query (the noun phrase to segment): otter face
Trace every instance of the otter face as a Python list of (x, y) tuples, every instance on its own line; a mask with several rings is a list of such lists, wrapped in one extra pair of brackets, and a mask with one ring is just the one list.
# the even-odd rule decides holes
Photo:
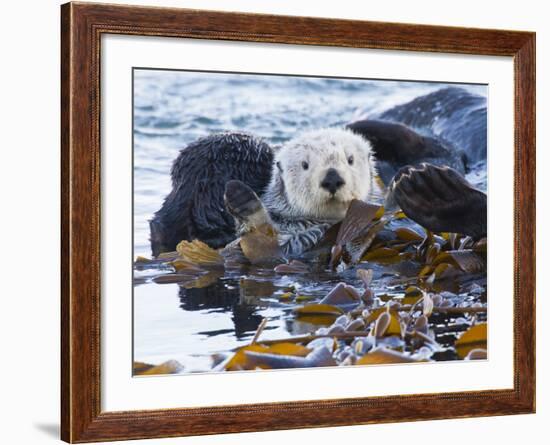
[(286, 196), (294, 215), (326, 220), (340, 220), (344, 217), (349, 205), (353, 199), (366, 199), (371, 191), (374, 169), (370, 143), (361, 137), (347, 130), (329, 128), (306, 133), (284, 145), (275, 156), (277, 168), (275, 174), (279, 175), (279, 179), (284, 185)]

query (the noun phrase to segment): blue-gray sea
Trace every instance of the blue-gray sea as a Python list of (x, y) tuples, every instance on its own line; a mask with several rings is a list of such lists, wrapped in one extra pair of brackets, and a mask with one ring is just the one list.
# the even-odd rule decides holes
[[(449, 85), (443, 83), (344, 79), (135, 69), (134, 77), (134, 256), (151, 257), (148, 222), (170, 190), (170, 167), (180, 149), (197, 138), (219, 131), (235, 130), (251, 132), (276, 145), (305, 130), (329, 126), (342, 126), (355, 120), (373, 115)], [(287, 276), (270, 282), (250, 280), (244, 283), (239, 277), (219, 277), (213, 284), (201, 289), (187, 289), (177, 284), (157, 284), (150, 281), (134, 287), (134, 360), (156, 364), (173, 359), (178, 360), (189, 371), (205, 371), (211, 368), (211, 354), (229, 351), (249, 341), (263, 316), (268, 319), (265, 337), (278, 338), (311, 330), (311, 326), (298, 326), (289, 320), (289, 311), (268, 295), (292, 282)], [(466, 89), (482, 96), (486, 96), (486, 85), (460, 85)], [(485, 173), (477, 171), (473, 180), (485, 188)], [(327, 289), (310, 283), (310, 293), (323, 292)]]

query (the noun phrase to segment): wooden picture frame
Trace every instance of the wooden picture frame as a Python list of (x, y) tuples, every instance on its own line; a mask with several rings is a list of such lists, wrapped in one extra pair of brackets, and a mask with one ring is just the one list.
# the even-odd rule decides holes
[[(68, 3), (61, 7), (61, 118), (62, 173), (61, 318), (62, 337), (61, 350), (61, 437), (69, 443), (315, 427), (528, 413), (535, 412), (535, 34), (528, 32), (461, 28), (328, 19), (83, 3)], [(513, 56), (515, 75), (515, 131), (514, 348), (514, 389), (327, 400), (125, 412), (102, 412), (100, 401), (100, 308), (101, 304), (100, 249), (100, 71), (101, 39), (102, 34), (117, 34), (277, 43), (504, 56)]]

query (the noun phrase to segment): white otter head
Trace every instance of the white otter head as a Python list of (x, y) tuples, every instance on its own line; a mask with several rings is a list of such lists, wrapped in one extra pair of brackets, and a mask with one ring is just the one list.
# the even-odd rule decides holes
[(358, 135), (344, 129), (328, 128), (305, 133), (283, 145), (275, 155), (275, 165), (269, 192), (266, 198), (276, 207), (280, 207), (279, 199), (269, 199), (284, 195), (285, 207), (280, 209), (282, 215), (327, 220), (342, 220), (353, 199), (367, 199), (373, 187), (374, 169), (370, 143)]

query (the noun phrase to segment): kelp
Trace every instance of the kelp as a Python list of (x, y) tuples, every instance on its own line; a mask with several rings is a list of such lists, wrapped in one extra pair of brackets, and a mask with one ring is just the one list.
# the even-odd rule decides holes
[(342, 309), (333, 305), (325, 304), (311, 304), (304, 306), (298, 307), (294, 309), (294, 313), (298, 316), (323, 315), (331, 315), (337, 316), (343, 314), (344, 312)]
[(295, 357), (306, 357), (312, 350), (294, 343), (280, 343), (270, 346), (259, 344), (253, 344), (240, 348), (224, 363), (220, 367), (220, 369), (230, 371), (259, 368), (264, 369), (270, 368), (267, 364), (262, 364), (260, 360), (247, 353), (257, 353), (271, 356), (276, 355), (286, 358), (290, 356)]
[(181, 372), (185, 369), (178, 361), (170, 360), (165, 362), (158, 365), (152, 365), (147, 363), (139, 362), (134, 362), (133, 367), (133, 374), (140, 376), (154, 375), (165, 374), (176, 374)]
[(455, 345), (457, 353), (460, 358), (466, 358), (473, 350), (480, 349), (487, 350), (487, 323), (481, 323), (475, 325), (470, 328), (459, 337), (456, 342)]
[(259, 368), (264, 369), (306, 368), (328, 366), (334, 366), (337, 364), (332, 355), (331, 351), (324, 347), (320, 347), (315, 349), (305, 357), (265, 353), (261, 353), (250, 351), (245, 351), (248, 364), (253, 369)]
[(358, 291), (354, 287), (346, 285), (345, 283), (340, 283), (330, 291), (320, 302), (320, 304), (331, 305), (344, 305), (357, 303), (357, 304), (361, 301), (361, 297)]
[(223, 258), (220, 253), (203, 242), (199, 240), (194, 240), (191, 242), (183, 240), (175, 247), (179, 257), (177, 258), (179, 259), (197, 266), (218, 266), (223, 265)]
[(251, 264), (261, 264), (272, 263), (280, 260), (283, 256), (278, 243), (278, 234), (274, 227), (269, 224), (263, 224), (259, 226), (241, 236), (239, 243), (245, 257), (249, 260)]
[(288, 263), (282, 264), (277, 265), (274, 269), (275, 272), (281, 274), (301, 274), (308, 273), (309, 269), (307, 265), (297, 260), (293, 260)]
[(387, 364), (410, 363), (418, 362), (423, 360), (415, 359), (409, 355), (405, 354), (392, 350), (388, 348), (379, 348), (366, 354), (361, 357), (356, 361), (356, 365), (374, 365)]
[(377, 234), (384, 226), (387, 222), (383, 215), (384, 207), (369, 204), (359, 200), (353, 200), (348, 209), (343, 221), (340, 225), (336, 240), (331, 252), (331, 256), (329, 264), (332, 269), (336, 268), (341, 261), (347, 264), (356, 264), (371, 244)]

